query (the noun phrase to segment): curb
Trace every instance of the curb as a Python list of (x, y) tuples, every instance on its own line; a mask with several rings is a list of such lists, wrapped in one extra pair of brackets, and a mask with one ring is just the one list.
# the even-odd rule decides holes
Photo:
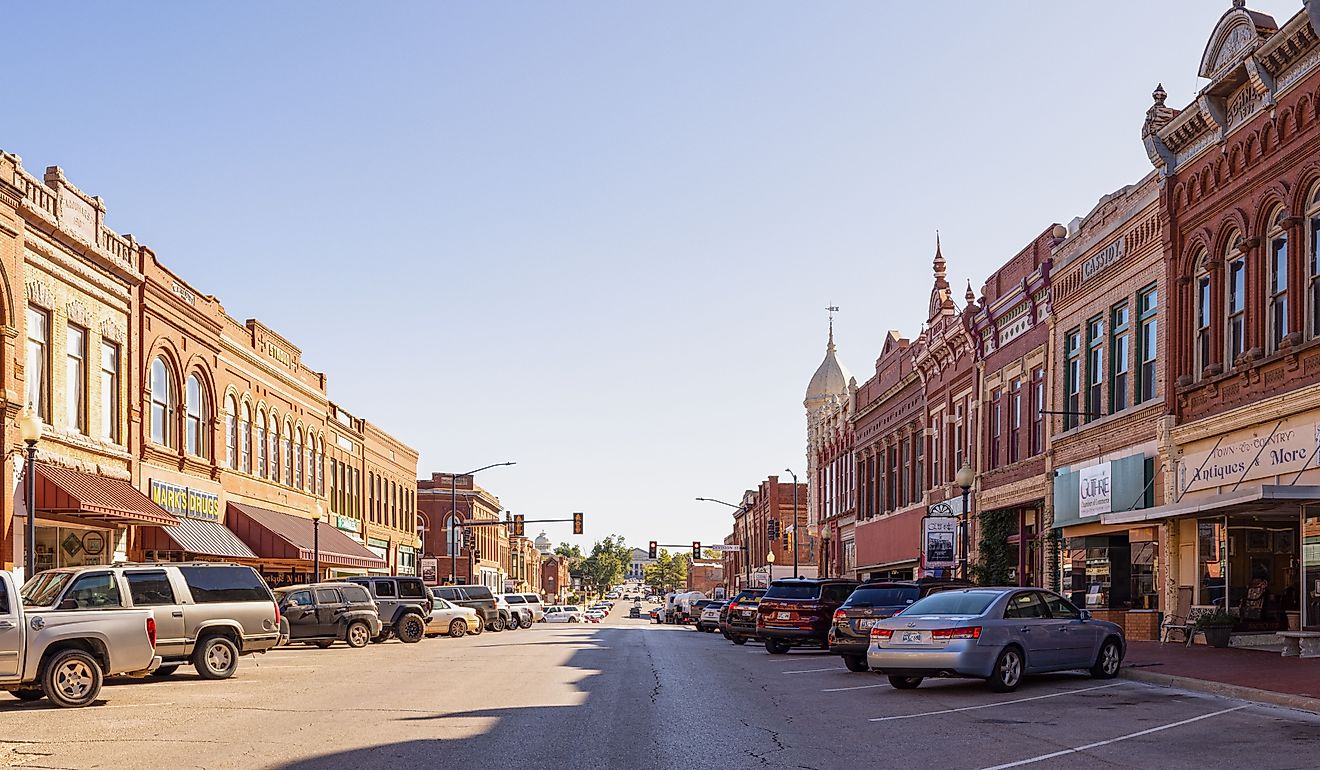
[(1124, 667), (1120, 673), (1122, 678), (1163, 687), (1173, 688), (1306, 711), (1320, 714), (1320, 698), (1274, 691), (1195, 678), (1158, 673)]

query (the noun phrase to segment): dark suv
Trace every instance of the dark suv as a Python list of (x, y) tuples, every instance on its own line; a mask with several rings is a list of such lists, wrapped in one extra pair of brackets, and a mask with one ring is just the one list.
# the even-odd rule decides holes
[(734, 596), (722, 611), (720, 630), (725, 637), (737, 645), (743, 645), (750, 639), (756, 639), (756, 614), (759, 601), (765, 593), (765, 589), (744, 589)]
[(757, 607), (756, 632), (770, 654), (784, 654), (792, 647), (808, 645), (828, 648), (828, 636), (834, 612), (852, 593), (858, 585), (858, 581), (840, 578), (807, 579), (795, 578), (773, 581)]
[(477, 613), (484, 627), (493, 632), (503, 631), (508, 619), (499, 611), (497, 601), (489, 588), (483, 585), (458, 585), (456, 586), (436, 586), (431, 589), (434, 595), (457, 605), (474, 609)]
[(377, 606), (379, 616), (383, 626), (381, 632), (371, 640), (378, 643), (386, 641), (391, 633), (406, 643), (415, 643), (421, 640), (425, 634), (433, 606), (430, 593), (421, 578), (410, 576), (349, 577), (347, 581), (368, 587)]
[(915, 581), (869, 580), (858, 586), (843, 604), (834, 613), (828, 637), (830, 651), (843, 657), (847, 669), (854, 672), (868, 672), (867, 655), (870, 632), (876, 621), (891, 617), (904, 609), (918, 599), (942, 590), (970, 587), (970, 581), (953, 578), (923, 578)]
[(329, 582), (320, 584), (288, 586), (276, 589), (275, 594), (281, 612), (281, 636), (291, 642), (314, 644), (323, 649), (330, 647), (337, 640), (345, 641), (350, 647), (359, 648), (365, 647), (371, 639), (381, 634), (382, 626), (376, 606), (365, 586), (346, 582)]

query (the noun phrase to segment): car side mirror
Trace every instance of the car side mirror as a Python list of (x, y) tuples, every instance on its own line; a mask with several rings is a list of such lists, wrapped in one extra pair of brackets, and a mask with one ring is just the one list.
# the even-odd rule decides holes
[(1091, 612), (1087, 610), (1080, 610), (1079, 612), (1081, 621), (1091, 620), (1092, 616)]
[(72, 598), (65, 598), (58, 604), (56, 609), (61, 610), (77, 610), (79, 607), (77, 600)]

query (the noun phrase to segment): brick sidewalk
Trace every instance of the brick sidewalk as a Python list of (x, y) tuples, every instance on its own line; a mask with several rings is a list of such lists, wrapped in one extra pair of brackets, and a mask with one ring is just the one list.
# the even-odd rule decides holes
[(1320, 699), (1320, 659), (1285, 658), (1275, 652), (1236, 648), (1218, 648), (1196, 645), (1189, 648), (1180, 643), (1161, 644), (1148, 641), (1131, 641), (1123, 667), (1130, 671), (1205, 681), (1241, 688), (1248, 688), (1304, 698)]

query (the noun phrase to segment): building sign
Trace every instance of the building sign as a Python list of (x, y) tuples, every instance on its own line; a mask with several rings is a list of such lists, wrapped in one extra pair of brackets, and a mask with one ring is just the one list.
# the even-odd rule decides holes
[(196, 306), (196, 295), (191, 290), (177, 281), (172, 281), (171, 292), (190, 305)]
[(1083, 262), (1081, 269), (1081, 280), (1085, 281), (1102, 272), (1115, 262), (1122, 258), (1125, 253), (1125, 239), (1121, 237)]
[(217, 521), (220, 516), (220, 500), (219, 495), (152, 479), (150, 483), (150, 497), (155, 503), (169, 512), (190, 518)]
[(1096, 465), (1079, 469), (1078, 516), (1084, 518), (1112, 512), (1111, 466), (1109, 462), (1102, 462)]
[(420, 561), (420, 574), (423, 580), (426, 585), (439, 585), (439, 568), (438, 559), (433, 557), (423, 557)]
[(923, 568), (928, 569), (949, 568), (958, 565), (957, 551), (958, 519), (950, 516), (927, 516), (922, 519), (922, 552)]
[(290, 353), (269, 340), (264, 340), (262, 346), (265, 353), (270, 357), (285, 366), (291, 369), (296, 369), (296, 363), (291, 353)]
[(1224, 435), (1220, 441), (1210, 440), (1201, 441), (1189, 446), (1179, 463), (1177, 475), (1179, 493), (1236, 485), (1239, 481), (1269, 478), (1319, 467), (1320, 425), (1316, 412), (1280, 421), (1269, 423)]
[(58, 192), (59, 214), (59, 222), (62, 228), (89, 244), (97, 244), (96, 231), (96, 213), (93, 207), (76, 194), (61, 185)]
[(336, 515), (335, 520), (335, 525), (338, 529), (349, 532), (356, 533), (359, 531), (359, 525), (357, 520), (353, 517), (341, 515)]
[[(711, 544), (713, 545), (702, 546), (706, 549), (718, 552), (738, 552), (742, 550), (741, 545), (731, 544)], [(652, 560), (647, 559), (643, 559), (648, 563)]]

